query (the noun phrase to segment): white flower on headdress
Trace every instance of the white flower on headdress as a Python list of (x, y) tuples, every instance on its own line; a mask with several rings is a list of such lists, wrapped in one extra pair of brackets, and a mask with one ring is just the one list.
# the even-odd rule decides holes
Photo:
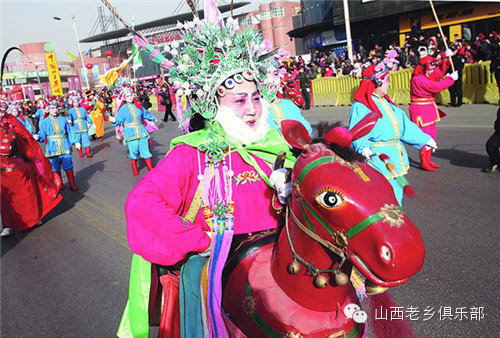
[(188, 82), (184, 82), (183, 84), (182, 82), (182, 88), (187, 89), (190, 87), (189, 83)]
[(186, 66), (188, 65), (183, 64), (179, 64), (178, 66), (178, 70), (182, 72), (186, 71), (188, 67)]
[(228, 39), (225, 41), (226, 46), (228, 46), (228, 47), (232, 45), (232, 41)]
[(180, 87), (180, 81), (179, 80), (175, 80), (174, 83), (174, 87)]
[(196, 92), (197, 97), (201, 98), (203, 96), (204, 92), (202, 89), (198, 89)]
[(234, 20), (232, 17), (228, 17), (227, 22), (229, 24), (233, 24)]
[(188, 54), (183, 54), (182, 57), (184, 61), (188, 62), (190, 59)]
[(196, 15), (193, 20), (193, 21), (195, 24), (199, 24), (200, 20)]
[(206, 92), (209, 92), (210, 90), (210, 86), (206, 84), (203, 86), (203, 90)]
[(173, 49), (169, 52), (174, 56), (177, 56), (178, 54), (178, 53), (177, 49)]
[(187, 26), (191, 29), (195, 27), (195, 23), (191, 21), (187, 23)]
[(181, 22), (178, 21), (177, 24), (177, 28), (181, 29), (185, 27), (184, 26)]
[(191, 96), (191, 90), (189, 89), (187, 89), (183, 92), (185, 92), (185, 94), (189, 96), (190, 94)]
[(166, 52), (170, 52), (170, 47), (167, 45), (165, 45), (164, 50)]
[(182, 89), (178, 89), (176, 92), (177, 96), (182, 96), (184, 93)]
[(179, 42), (177, 41), (173, 41), (172, 44), (173, 49), (174, 48), (178, 48), (179, 46)]
[(224, 44), (223, 43), (222, 41), (217, 41), (216, 46), (217, 48), (222, 49)]

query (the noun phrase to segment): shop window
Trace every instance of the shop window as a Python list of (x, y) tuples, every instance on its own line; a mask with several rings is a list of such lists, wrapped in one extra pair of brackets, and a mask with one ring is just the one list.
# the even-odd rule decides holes
[(271, 8), (271, 17), (281, 17), (285, 15), (284, 7), (275, 7)]
[(265, 9), (260, 11), (261, 19), (262, 20), (270, 19), (271, 17), (271, 10), (269, 9)]

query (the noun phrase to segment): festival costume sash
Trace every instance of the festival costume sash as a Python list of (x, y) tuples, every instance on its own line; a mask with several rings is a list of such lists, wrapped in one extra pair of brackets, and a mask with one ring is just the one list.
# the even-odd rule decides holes
[[(148, 337), (149, 333), (149, 309), (152, 271), (152, 263), (148, 262), (138, 255), (133, 255), (130, 277), (129, 292), (129, 297), (117, 334), (118, 337)], [(290, 149), (280, 132), (271, 128), (262, 140), (247, 146), (240, 144), (233, 144), (231, 149), (239, 154), (245, 162), (255, 168), (268, 185), (272, 187), (267, 176), (252, 155), (256, 156), (265, 161), (272, 164), (276, 159), (277, 154), (281, 151), (285, 151), (286, 155), (285, 164), (285, 168), (292, 168), (295, 163), (295, 157), (291, 154)], [(170, 148), (183, 143), (197, 148), (208, 140), (208, 129), (206, 128), (201, 130), (184, 135), (174, 139), (171, 143)], [(221, 127), (217, 122), (213, 122), (217, 134), (222, 138), (227, 139), (224, 132)], [(183, 301), (183, 296), (186, 291), (184, 287), (180, 284), (180, 300)], [(181, 326), (186, 325), (181, 315)], [(197, 265), (202, 261), (195, 260)], [(187, 305), (180, 303), (181, 308)], [(192, 222), (196, 214), (192, 214)], [(202, 289), (206, 292), (206, 286), (204, 286)], [(206, 316), (203, 312), (201, 316)], [(200, 330), (199, 326), (196, 331)]]

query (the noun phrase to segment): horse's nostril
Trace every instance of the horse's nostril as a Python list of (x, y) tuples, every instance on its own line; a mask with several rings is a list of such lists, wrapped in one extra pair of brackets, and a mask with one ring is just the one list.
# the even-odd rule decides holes
[(384, 244), (381, 248), (381, 255), (384, 260), (388, 262), (390, 262), (392, 257), (390, 249), (386, 246)]

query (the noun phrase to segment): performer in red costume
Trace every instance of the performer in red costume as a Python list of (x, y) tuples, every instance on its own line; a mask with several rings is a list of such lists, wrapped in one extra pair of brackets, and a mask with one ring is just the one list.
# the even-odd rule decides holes
[[(448, 75), (441, 80), (444, 74), (443, 69), (447, 69), (446, 60), (439, 64), (437, 59), (430, 56), (426, 56), (420, 60), (419, 64), (415, 68), (411, 82), (410, 97), (411, 95), (411, 104), (409, 108), (411, 121), (415, 123), (421, 128), (423, 132), (429, 135), (436, 141), (436, 137), (437, 131), (435, 123), (446, 115), (442, 110), (438, 108), (435, 102), (435, 96), (452, 85), (458, 78), (458, 74), (456, 71)], [(420, 151), (420, 155), (421, 163), (420, 168), (426, 170), (433, 171), (440, 166), (431, 161), (432, 150), (428, 147), (423, 147)]]
[(22, 231), (40, 223), (42, 218), (60, 202), (62, 198), (58, 193), (61, 182), (59, 177), (55, 176), (51, 168), (51, 164), (43, 154), (38, 144), (29, 131), (13, 115), (5, 115), (0, 122), (0, 153), (1, 211), (2, 223), (4, 228), (0, 235), (5, 236), (13, 235), (14, 231)]

